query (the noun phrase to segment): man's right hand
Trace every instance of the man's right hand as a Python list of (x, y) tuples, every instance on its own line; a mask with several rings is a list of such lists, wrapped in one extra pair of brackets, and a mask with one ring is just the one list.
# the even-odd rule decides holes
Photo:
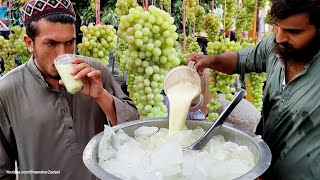
[(213, 60), (213, 57), (215, 56), (209, 56), (196, 53), (190, 53), (187, 58), (186, 62), (188, 65), (190, 61), (194, 61), (195, 63), (196, 64), (192, 67), (201, 75), (204, 75), (205, 73), (205, 69), (207, 68), (211, 68), (210, 66)]

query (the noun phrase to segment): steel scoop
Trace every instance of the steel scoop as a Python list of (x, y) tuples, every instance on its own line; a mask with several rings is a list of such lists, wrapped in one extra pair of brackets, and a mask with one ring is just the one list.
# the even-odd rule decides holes
[(246, 95), (246, 91), (242, 89), (240, 89), (236, 94), (231, 102), (227, 107), (220, 115), (218, 118), (204, 135), (194, 143), (188, 147), (182, 149), (184, 150), (182, 151), (199, 150), (201, 149), (210, 141), (214, 134), (214, 132), (213, 130), (217, 127), (223, 124), (224, 121), (229, 115), (236, 106), (242, 99)]

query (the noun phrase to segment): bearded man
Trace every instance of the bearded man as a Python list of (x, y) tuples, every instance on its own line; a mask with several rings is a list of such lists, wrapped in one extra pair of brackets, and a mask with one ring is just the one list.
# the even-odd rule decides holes
[(272, 155), (272, 162), (269, 168), (262, 178), (269, 179), (319, 179), (320, 175), (320, 102), (318, 98), (320, 95), (320, 76), (319, 72), (320, 66), (320, 0), (272, 0), (271, 15), (273, 19), (275, 27), (275, 34), (264, 39), (255, 46), (246, 48), (237, 52), (232, 52), (216, 55), (207, 56), (193, 53), (188, 56), (187, 63), (191, 61), (196, 62), (194, 68), (201, 73), (206, 68), (211, 68), (218, 71), (230, 74), (236, 73), (241, 74), (253, 72), (267, 72), (267, 80), (265, 84), (264, 93), (262, 116), (260, 123), (260, 131), (255, 132), (261, 135), (271, 149)]

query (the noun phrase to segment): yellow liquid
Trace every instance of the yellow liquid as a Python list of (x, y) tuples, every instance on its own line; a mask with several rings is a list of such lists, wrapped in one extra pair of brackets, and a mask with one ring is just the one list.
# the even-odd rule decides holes
[(69, 93), (74, 94), (81, 90), (83, 88), (83, 84), (81, 80), (75, 80), (71, 74), (70, 73), (72, 70), (74, 66), (73, 64), (65, 64), (61, 65), (56, 65), (56, 68), (66, 88)]
[(167, 93), (166, 93), (168, 97), (170, 106), (169, 117), (169, 131), (170, 133), (180, 131), (184, 129), (187, 116), (191, 103), (194, 98), (200, 90), (200, 87), (196, 85), (190, 83), (186, 83), (184, 84), (178, 84), (168, 89)]

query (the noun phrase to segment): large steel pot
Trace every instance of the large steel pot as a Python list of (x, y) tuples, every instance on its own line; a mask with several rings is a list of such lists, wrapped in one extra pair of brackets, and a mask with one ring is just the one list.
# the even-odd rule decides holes
[[(224, 123), (223, 125), (215, 130), (217, 135), (223, 135), (226, 141), (231, 141), (236, 143), (240, 145), (246, 145), (250, 149), (254, 156), (254, 160), (256, 165), (247, 173), (236, 179), (238, 180), (246, 180), (255, 179), (265, 172), (270, 165), (271, 161), (271, 152), (269, 148), (265, 142), (261, 138), (254, 134), (248, 131), (239, 128), (233, 125), (228, 123)], [(98, 163), (98, 146), (101, 139), (103, 135), (103, 131), (92, 138), (87, 145), (83, 153), (83, 159), (84, 163), (91, 172), (96, 176), (101, 179), (112, 180), (121, 180), (100, 167)], [(122, 128), (129, 136), (134, 137), (133, 131), (142, 126), (155, 126), (161, 128), (168, 128), (168, 119), (149, 119), (147, 120), (139, 120), (121, 124), (120, 124), (112, 128), (116, 131)], [(212, 124), (212, 121), (200, 120), (187, 120), (186, 125), (189, 129), (193, 129), (200, 126), (205, 130), (208, 130)]]

